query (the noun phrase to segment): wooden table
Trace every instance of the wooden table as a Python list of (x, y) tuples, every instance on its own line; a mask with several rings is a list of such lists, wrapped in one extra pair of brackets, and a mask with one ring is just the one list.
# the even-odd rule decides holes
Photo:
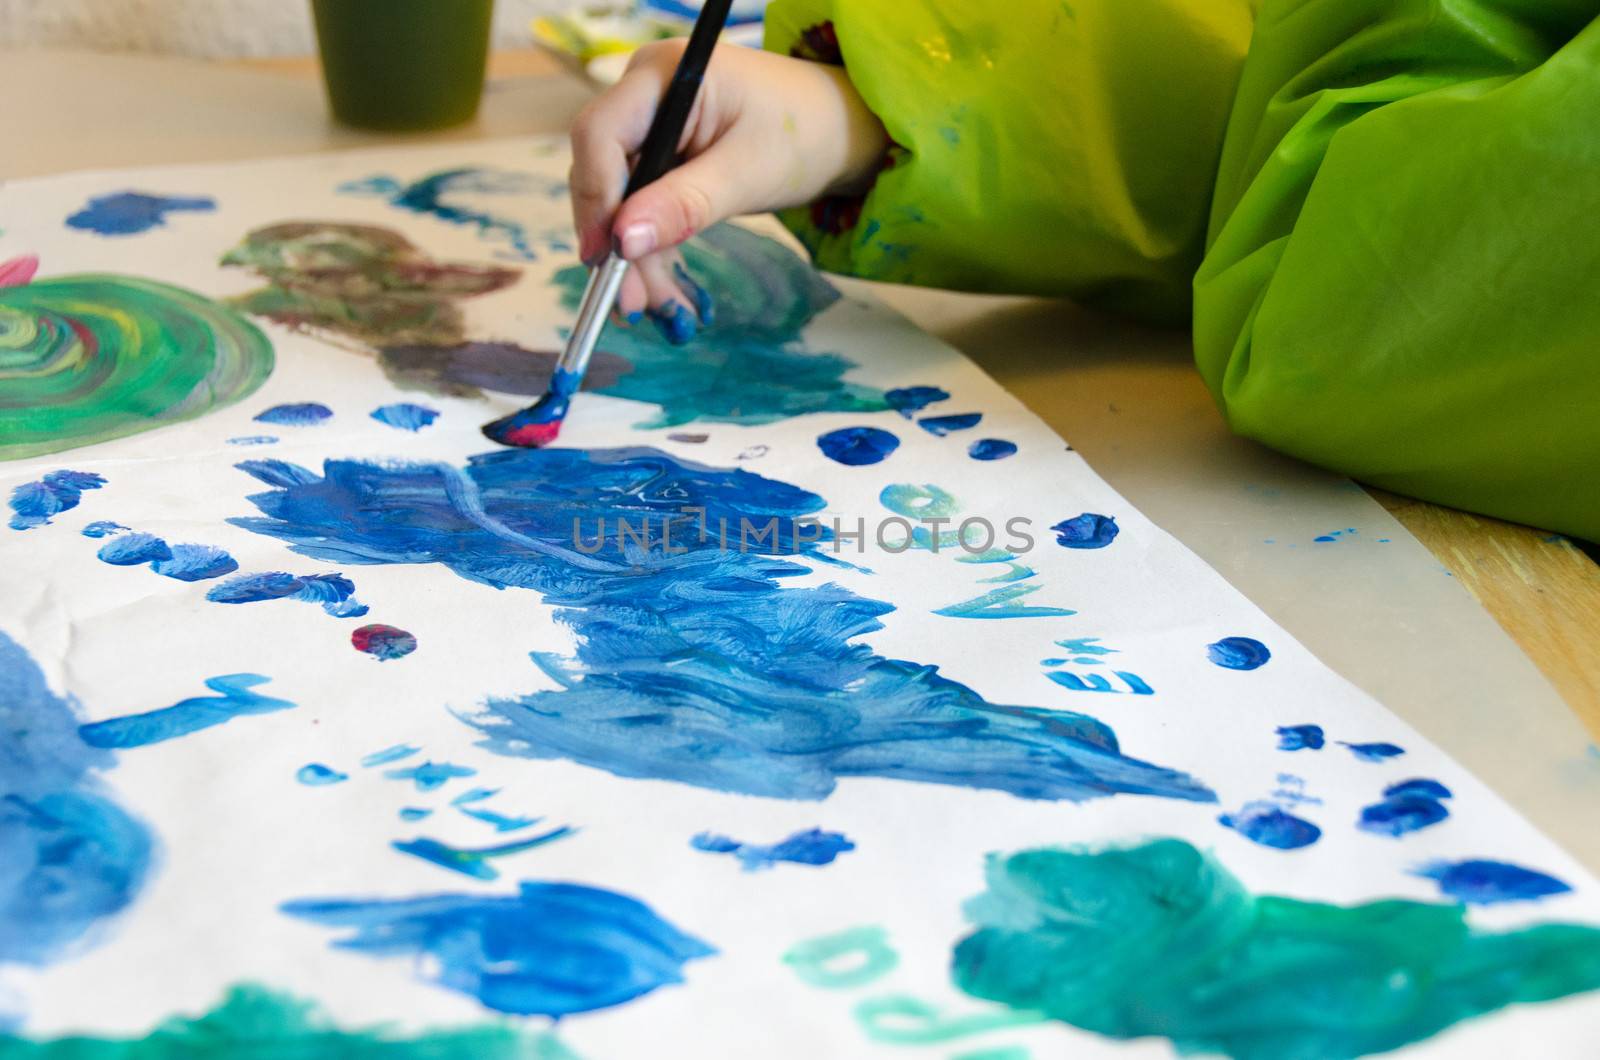
[[(1600, 766), (1573, 711), (1600, 735), (1600, 570), (1571, 543), (1544, 533), (1359, 488), (1229, 434), (1192, 366), (1188, 337), (1113, 321), (1056, 301), (947, 294), (872, 285), (869, 291), (974, 359), (1074, 445), (1113, 487), (1217, 569), (1328, 664), (1377, 697), (1494, 787), (1578, 856), (1600, 871), (1600, 833), (1573, 807), (1600, 803)], [(593, 89), (552, 58), (532, 51), (495, 55), (482, 113), (475, 124), (446, 132), (395, 137), (341, 128), (327, 120), (312, 58), (223, 64), (64, 52), (13, 53), (0, 58), (0, 98), (39, 103), (0, 109), (0, 174), (11, 177), (85, 168), (231, 160), (406, 142), (452, 142), (562, 130)], [(1356, 526), (1383, 547), (1316, 549), (1310, 542), (1330, 529)]]

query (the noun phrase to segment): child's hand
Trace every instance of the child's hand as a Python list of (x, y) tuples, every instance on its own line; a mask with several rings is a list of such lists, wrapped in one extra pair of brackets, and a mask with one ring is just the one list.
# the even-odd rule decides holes
[(590, 265), (604, 257), (615, 239), (622, 255), (637, 265), (626, 275), (617, 307), (631, 323), (647, 308), (670, 339), (685, 341), (694, 334), (694, 315), (702, 312), (703, 292), (683, 289), (678, 243), (725, 217), (807, 203), (823, 195), (857, 190), (870, 182), (888, 142), (883, 127), (852, 87), (843, 69), (735, 46), (719, 46), (710, 63), (679, 149), (687, 161), (617, 207), (629, 174), (630, 158), (640, 147), (685, 43), (667, 40), (638, 50), (621, 81), (585, 107), (573, 126), (572, 201), (581, 257)]

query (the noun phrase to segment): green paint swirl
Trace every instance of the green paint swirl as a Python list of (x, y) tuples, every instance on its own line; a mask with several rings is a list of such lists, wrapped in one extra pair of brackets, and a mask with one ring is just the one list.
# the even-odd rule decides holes
[(113, 1039), (82, 1036), (40, 1041), (0, 1035), (0, 1060), (237, 1060), (241, 1058), (291, 1058), (302, 1060), (578, 1060), (551, 1035), (525, 1033), (502, 1023), (401, 1035), (385, 1027), (345, 1030), (337, 1028), (311, 1004), (246, 983), (232, 988), (218, 1007), (197, 1018), (170, 1018), (141, 1039)]
[[(634, 369), (599, 392), (658, 405), (660, 414), (639, 426), (646, 428), (675, 426), (697, 420), (757, 425), (814, 412), (875, 412), (889, 408), (880, 390), (847, 382), (842, 377), (856, 364), (838, 354), (809, 352), (801, 345), (801, 332), (813, 317), (840, 297), (811, 267), (782, 244), (727, 223), (711, 229), (682, 247), (691, 274), (715, 297), (715, 321), (682, 346), (668, 345), (652, 328), (607, 326), (598, 348), (631, 361)], [(554, 277), (568, 309), (576, 310), (586, 281), (586, 271), (580, 266), (563, 269)]]
[(256, 327), (229, 309), (190, 291), (145, 279), (111, 275), (77, 275), (0, 288), (0, 460), (52, 453), (122, 437), (195, 417), (246, 397), (268, 377), (275, 361), (270, 343)]
[(1346, 907), (1251, 894), (1226, 869), (1185, 842), (1168, 838), (1125, 850), (1042, 849), (989, 858), (987, 893), (969, 902), (966, 913), (980, 928), (956, 946), (952, 971), (958, 987), (975, 996), (1046, 1015), (1113, 1038), (1166, 1037), (1183, 1053), (1219, 1052), (1239, 1060), (1345, 1060), (1421, 1041), (1461, 1021), (1513, 1004), (1546, 1001), (1600, 988), (1600, 928), (1553, 923), (1495, 935), (1468, 926), (1462, 907), (1397, 900)]

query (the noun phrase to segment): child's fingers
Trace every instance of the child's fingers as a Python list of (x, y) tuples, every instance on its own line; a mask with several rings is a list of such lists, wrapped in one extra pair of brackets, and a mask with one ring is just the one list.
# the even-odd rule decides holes
[(580, 256), (586, 263), (594, 263), (604, 256), (610, 245), (610, 224), (629, 176), (628, 156), (639, 149), (645, 137), (671, 70), (649, 62), (635, 64), (617, 84), (584, 107), (572, 126), (571, 139), (573, 158), (569, 182)]
[(634, 270), (642, 279), (647, 293), (648, 315), (661, 333), (669, 342), (680, 345), (692, 339), (698, 331), (697, 315), (689, 294), (684, 291), (676, 279), (675, 270), (682, 268), (681, 256), (675, 251), (651, 255), (640, 260)]
[(615, 308), (615, 312), (622, 322), (630, 326), (639, 322), (647, 306), (648, 296), (644, 280), (636, 269), (630, 269), (624, 277)]
[(611, 228), (626, 259), (637, 260), (678, 243), (739, 211), (741, 173), (760, 162), (743, 154), (724, 138), (703, 153), (692, 158), (628, 198), (619, 209)]

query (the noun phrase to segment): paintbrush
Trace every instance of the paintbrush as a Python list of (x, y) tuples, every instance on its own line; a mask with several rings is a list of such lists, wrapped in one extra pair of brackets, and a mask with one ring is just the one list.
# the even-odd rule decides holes
[[(482, 431), (489, 439), (511, 446), (538, 448), (554, 442), (569, 410), (571, 399), (580, 386), (603, 327), (613, 306), (630, 262), (620, 256), (615, 240), (605, 260), (590, 271), (575, 325), (557, 362), (547, 392), (533, 405), (483, 426)], [(707, 0), (699, 15), (685, 49), (652, 122), (623, 195), (623, 201), (668, 172), (677, 162), (677, 149), (716, 42), (727, 19), (732, 0)]]

